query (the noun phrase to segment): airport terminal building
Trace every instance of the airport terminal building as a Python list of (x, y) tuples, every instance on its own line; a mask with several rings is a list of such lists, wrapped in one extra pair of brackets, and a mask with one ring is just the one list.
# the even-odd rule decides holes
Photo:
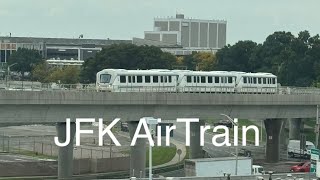
[(160, 18), (154, 18), (154, 24), (153, 31), (144, 31), (144, 38), (132, 38), (132, 40), (121, 40), (99, 39), (83, 39), (83, 36), (78, 38), (50, 38), (28, 37), (15, 37), (7, 36), (0, 37), (0, 62), (5, 63), (7, 62), (11, 54), (21, 48), (33, 49), (38, 51), (49, 64), (58, 65), (81, 65), (86, 60), (92, 57), (94, 57), (97, 52), (101, 51), (104, 46), (123, 43), (134, 44), (139, 46), (143, 45), (156, 46), (167, 52), (171, 53), (178, 56), (188, 55), (195, 51), (202, 51), (215, 53), (219, 49), (226, 45), (226, 38), (227, 22), (220, 20), (185, 19), (183, 14), (177, 14), (176, 17)]
[(154, 31), (144, 31), (144, 40), (150, 40), (175, 45), (183, 47), (184, 48), (172, 49), (164, 49), (176, 55), (184, 55), (189, 54), (193, 51), (208, 51), (215, 52), (226, 45), (226, 38), (227, 22), (222, 20), (210, 20), (190, 19), (185, 19), (184, 14), (176, 14), (176, 17), (160, 18), (154, 18)]
[(103, 46), (114, 44), (125, 43), (132, 43), (132, 40), (121, 40), (99, 39), (88, 39), (76, 38), (72, 39), (64, 38), (47, 38), (25, 37), (0, 37), (0, 63), (6, 63), (12, 53), (16, 51), (20, 48), (24, 48), (37, 50), (42, 57), (47, 60), (49, 64), (53, 64), (60, 65), (58, 64), (67, 65), (82, 65), (83, 61), (91, 57), (94, 57), (97, 52), (101, 51)]

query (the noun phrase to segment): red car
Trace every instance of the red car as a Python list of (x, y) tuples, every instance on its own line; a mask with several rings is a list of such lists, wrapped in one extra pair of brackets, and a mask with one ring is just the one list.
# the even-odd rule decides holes
[(292, 172), (310, 172), (310, 162), (305, 162), (301, 163), (297, 165), (292, 166), (291, 169)]

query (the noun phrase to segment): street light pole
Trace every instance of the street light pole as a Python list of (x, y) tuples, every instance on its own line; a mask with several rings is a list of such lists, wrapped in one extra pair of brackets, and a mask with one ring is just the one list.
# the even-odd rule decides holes
[(7, 70), (7, 80), (8, 82), (8, 78), (10, 77), (10, 68), (18, 63), (14, 63), (10, 65), (8, 65)]
[(319, 142), (318, 144), (319, 140), (319, 124), (320, 126), (319, 119), (319, 105), (317, 105), (316, 114), (316, 120), (315, 131), (316, 135), (315, 146), (318, 150)]
[[(145, 119), (147, 123), (148, 125), (149, 123), (149, 128), (151, 136), (153, 137), (154, 131), (153, 127), (154, 129), (154, 125), (155, 127), (158, 123), (158, 119), (156, 119), (152, 117), (146, 117), (141, 119)], [(149, 146), (149, 180), (152, 180), (152, 147), (150, 143)]]
[[(236, 160), (235, 171), (235, 175), (237, 175), (238, 169), (238, 145), (236, 145), (235, 149), (236, 147)], [(219, 114), (226, 117), (227, 117), (230, 122), (235, 126), (238, 126), (238, 124), (234, 122), (234, 120), (232, 118), (225, 114)]]

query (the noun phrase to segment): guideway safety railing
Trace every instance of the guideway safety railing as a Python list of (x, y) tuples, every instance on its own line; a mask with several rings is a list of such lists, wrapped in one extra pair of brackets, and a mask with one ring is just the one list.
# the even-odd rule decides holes
[[(320, 94), (320, 88), (310, 87), (290, 87), (268, 88), (258, 88), (248, 87), (244, 88), (222, 87), (224, 86), (216, 87), (207, 87), (203, 86), (189, 87), (160, 86), (133, 86), (129, 87), (121, 86), (112, 86), (106, 90), (100, 92), (149, 92), (170, 93), (202, 93), (225, 94), (302, 94)], [(9, 82), (0, 82), (0, 90), (19, 91), (94, 91), (99, 92), (97, 89), (95, 84), (67, 84), (45, 83), (36, 82), (20, 81), (13, 81)]]

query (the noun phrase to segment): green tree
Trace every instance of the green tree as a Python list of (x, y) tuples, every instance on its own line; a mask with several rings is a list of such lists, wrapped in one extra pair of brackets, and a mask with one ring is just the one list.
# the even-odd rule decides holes
[(32, 71), (32, 80), (39, 81), (43, 83), (59, 82), (65, 84), (74, 84), (79, 82), (80, 76), (80, 68), (76, 66), (67, 66), (60, 68), (62, 67), (56, 67), (48, 65), (45, 61), (35, 66)]
[(104, 47), (94, 58), (88, 60), (83, 64), (80, 76), (81, 78), (81, 82), (89, 83), (95, 81), (97, 72), (103, 69), (111, 68), (118, 69), (171, 69), (173, 64), (176, 62), (176, 57), (171, 54), (166, 52), (162, 52), (160, 48), (152, 46), (138, 46), (131, 44), (115, 44), (108, 46)]
[(309, 86), (313, 85), (316, 86), (320, 81), (320, 44), (319, 35), (311, 36), (308, 31), (302, 31), (296, 37), (289, 32), (279, 31), (281, 32), (276, 32), (268, 36), (262, 44), (257, 44), (251, 41), (240, 41), (233, 45), (229, 45), (221, 49), (216, 53), (217, 61), (217, 69), (222, 70), (253, 72), (270, 72), (278, 76), (278, 80), (282, 85), (291, 86)]
[(80, 76), (80, 71), (79, 67), (73, 66), (65, 66), (67, 67), (60, 68), (56, 67), (52, 69), (47, 79), (45, 80), (48, 82), (59, 82), (63, 84), (74, 84), (79, 83)]
[(32, 72), (32, 80), (37, 81), (44, 83), (47, 83), (48, 82), (48, 78), (51, 72), (51, 68), (49, 66), (46, 62), (41, 62), (43, 63), (40, 63), (33, 67)]
[(216, 58), (214, 54), (210, 52), (199, 52), (195, 54), (194, 53), (193, 58), (194, 58), (196, 63), (197, 63), (197, 70), (204, 71), (211, 71), (215, 69), (216, 63)]
[(12, 66), (12, 70), (19, 72), (24, 76), (24, 73), (27, 72), (31, 72), (33, 67), (37, 65), (38, 63), (42, 62), (42, 60), (41, 56), (37, 50), (33, 50), (22, 48), (20, 48), (10, 56), (8, 60), (8, 64), (10, 65), (16, 63), (16, 65)]
[(256, 43), (252, 41), (240, 41), (233, 45), (228, 45), (223, 48), (216, 53), (217, 60), (218, 64), (217, 65), (217, 69), (221, 70), (234, 71), (238, 71), (253, 72), (255, 67), (258, 63), (251, 64), (252, 60), (252, 55), (254, 51), (255, 51), (257, 47), (257, 43)]

